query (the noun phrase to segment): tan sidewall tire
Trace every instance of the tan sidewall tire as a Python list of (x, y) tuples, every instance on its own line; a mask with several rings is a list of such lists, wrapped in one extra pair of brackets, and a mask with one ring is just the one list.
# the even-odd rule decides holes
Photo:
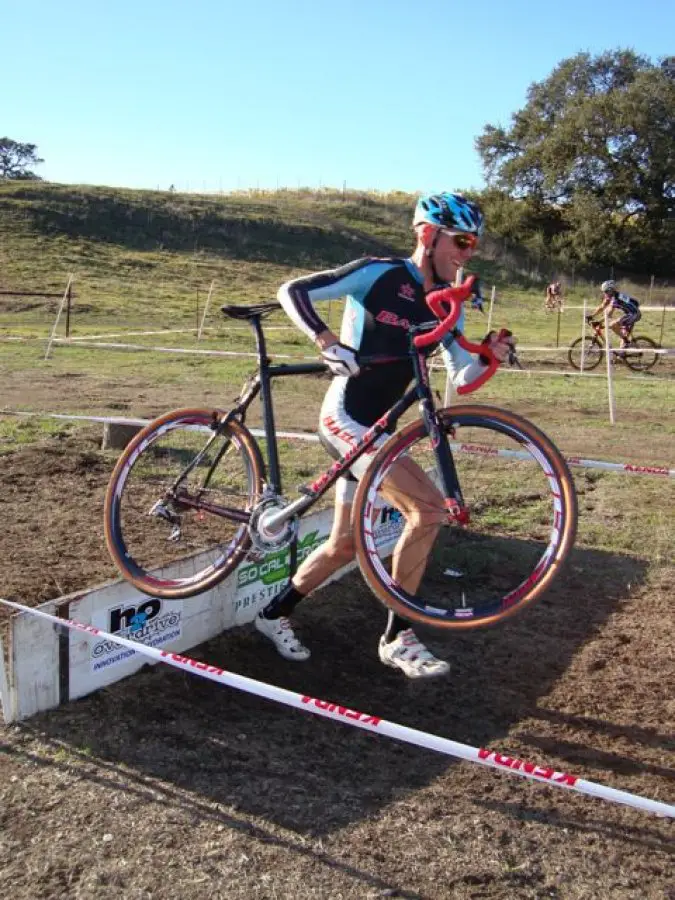
[[(113, 499), (117, 482), (128, 461), (129, 456), (157, 429), (171, 420), (190, 417), (202, 418), (207, 426), (212, 420), (214, 412), (224, 414), (221, 410), (189, 408), (180, 408), (166, 413), (151, 422), (136, 435), (123, 451), (115, 466), (106, 491), (104, 507), (104, 530), (106, 545), (111, 557), (125, 579), (143, 593), (165, 599), (185, 599), (200, 594), (221, 582), (241, 561), (250, 544), (248, 534), (244, 533), (225, 565), (205, 581), (187, 589), (159, 589), (132, 575), (119, 553), (111, 533), (111, 522)], [(227, 426), (241, 442), (247, 453), (254, 479), (256, 495), (260, 497), (264, 476), (264, 467), (258, 446), (247, 428), (236, 421), (231, 421)]]
[(454, 631), (465, 631), (494, 625), (514, 615), (533, 603), (544, 593), (563, 568), (576, 537), (577, 511), (576, 494), (571, 474), (565, 460), (552, 442), (537, 427), (518, 415), (499, 408), (480, 405), (461, 405), (437, 412), (445, 422), (466, 416), (497, 420), (515, 427), (532, 438), (546, 453), (554, 468), (562, 493), (563, 521), (561, 527), (561, 540), (552, 564), (527, 596), (510, 608), (492, 616), (477, 620), (445, 620), (432, 619), (405, 605), (382, 584), (373, 567), (365, 545), (362, 522), (365, 504), (370, 483), (377, 470), (399, 442), (406, 441), (414, 432), (424, 437), (426, 430), (423, 421), (418, 419), (396, 432), (378, 452), (359, 484), (354, 501), (352, 517), (357, 560), (365, 581), (378, 599), (390, 610), (410, 621), (443, 630)]

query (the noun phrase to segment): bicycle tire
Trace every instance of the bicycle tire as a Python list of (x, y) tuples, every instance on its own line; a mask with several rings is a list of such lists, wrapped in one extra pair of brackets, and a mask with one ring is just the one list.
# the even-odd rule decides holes
[(575, 369), (581, 371), (582, 342), (585, 341), (584, 371), (589, 371), (594, 369), (598, 366), (602, 359), (604, 350), (603, 345), (595, 338), (591, 339), (587, 338), (586, 339), (580, 337), (571, 344), (568, 351), (568, 359), (571, 366)]
[[(451, 444), (465, 501), (474, 521), (466, 529), (458, 526), (439, 528), (415, 596), (405, 591), (393, 573), (394, 563), (387, 562), (387, 523), (392, 517), (380, 488), (391, 466), (404, 455), (430, 473), (423, 460), (435, 460), (426, 426), (420, 418), (395, 434), (379, 451), (359, 484), (354, 503), (353, 520), (357, 560), (367, 584), (386, 607), (409, 621), (456, 632), (496, 624), (529, 606), (546, 591), (561, 570), (574, 543), (577, 521), (576, 492), (567, 464), (555, 446), (538, 428), (515, 414), (494, 407), (466, 405), (440, 411), (439, 418), (446, 433), (459, 438), (459, 445)], [(525, 458), (524, 469), (514, 471), (514, 454)]]
[[(249, 431), (237, 421), (230, 422), (225, 432), (214, 440), (205, 456), (197, 461), (198, 454), (206, 447), (206, 432), (213, 433), (214, 416), (223, 415), (220, 411), (201, 409), (179, 409), (168, 412), (150, 423), (136, 435), (122, 453), (112, 473), (105, 497), (104, 514), (105, 540), (111, 556), (124, 578), (145, 594), (165, 599), (182, 599), (194, 596), (213, 587), (229, 574), (244, 557), (251, 544), (246, 523), (226, 519), (186, 505), (168, 494), (171, 485), (192, 462), (195, 466), (180, 487), (197, 493), (182, 496), (223, 502), (232, 509), (250, 510), (262, 493), (264, 466), (258, 446)], [(223, 453), (207, 485), (203, 485), (204, 471), (220, 449)]]
[(658, 360), (659, 355), (653, 351), (659, 349), (659, 345), (650, 338), (642, 336), (638, 336), (631, 339), (628, 349), (643, 351), (639, 355), (636, 353), (627, 353), (625, 357), (625, 361), (630, 370), (643, 372), (649, 370), (654, 367)]

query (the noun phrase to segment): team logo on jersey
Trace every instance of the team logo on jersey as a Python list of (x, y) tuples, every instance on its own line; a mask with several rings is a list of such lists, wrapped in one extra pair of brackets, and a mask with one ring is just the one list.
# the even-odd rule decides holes
[(413, 286), (407, 283), (400, 286), (397, 296), (402, 299), (410, 301), (414, 301), (416, 298), (416, 292)]

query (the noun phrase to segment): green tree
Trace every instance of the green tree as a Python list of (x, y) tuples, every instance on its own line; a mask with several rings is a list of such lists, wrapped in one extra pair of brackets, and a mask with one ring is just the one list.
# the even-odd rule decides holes
[(42, 180), (29, 168), (40, 164), (45, 161), (38, 157), (36, 144), (18, 142), (4, 136), (0, 141), (0, 180)]
[(667, 60), (659, 66), (629, 50), (617, 50), (592, 57), (586, 52), (560, 62), (546, 80), (529, 86), (526, 106), (514, 114), (509, 128), (487, 125), (476, 142), (490, 186), (531, 205), (556, 209), (562, 221), (564, 237), (553, 235), (557, 247), (566, 244), (576, 258), (586, 262), (616, 262), (666, 265), (673, 252), (674, 233), (671, 225), (675, 206), (675, 80)]

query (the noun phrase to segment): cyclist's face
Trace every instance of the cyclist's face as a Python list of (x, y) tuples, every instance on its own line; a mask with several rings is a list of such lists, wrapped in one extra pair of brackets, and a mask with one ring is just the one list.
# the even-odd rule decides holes
[(475, 236), (461, 232), (454, 232), (440, 228), (440, 232), (435, 251), (435, 263), (439, 276), (449, 282), (453, 281), (459, 268), (464, 267), (475, 251), (477, 243)]

